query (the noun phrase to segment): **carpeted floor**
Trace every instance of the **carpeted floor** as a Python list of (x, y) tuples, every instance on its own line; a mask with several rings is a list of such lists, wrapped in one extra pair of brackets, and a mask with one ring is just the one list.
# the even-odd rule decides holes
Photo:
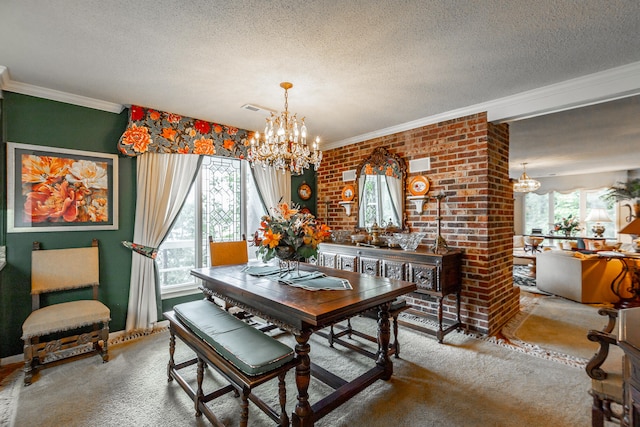
[[(394, 375), (389, 382), (379, 381), (319, 422), (323, 426), (444, 426), (585, 426), (590, 424), (590, 382), (583, 369), (569, 364), (534, 356), (488, 339), (482, 339), (456, 332), (449, 334), (443, 344), (422, 333), (404, 327), (401, 331), (402, 359), (394, 361)], [(193, 405), (176, 383), (167, 383), (168, 333), (163, 332), (110, 347), (111, 361), (103, 365), (97, 356), (43, 370), (31, 386), (23, 388), (21, 372), (12, 390), (17, 390), (14, 426), (178, 426), (201, 426), (209, 423), (194, 418)], [(353, 378), (373, 362), (342, 348), (330, 349), (323, 338), (311, 337), (311, 359), (347, 379)], [(238, 425), (239, 400), (227, 395), (211, 403), (223, 422)], [(249, 426), (274, 425), (261, 412), (251, 406)], [(326, 386), (312, 379), (310, 393), (312, 403), (330, 391)], [(288, 412), (295, 407), (295, 383), (290, 372), (287, 376)], [(355, 326), (371, 333), (375, 331), (375, 321), (356, 317)], [(261, 396), (276, 398), (276, 388), (273, 382), (256, 389)], [(188, 352), (184, 345), (178, 345), (177, 355), (184, 357)], [(293, 346), (293, 338), (283, 334), (280, 339)], [(216, 381), (212, 375), (206, 381)]]
[(538, 289), (536, 285), (536, 281), (535, 277), (530, 277), (530, 270), (528, 266), (524, 265), (513, 265), (513, 279), (514, 285), (519, 286), (521, 290), (531, 293), (546, 295), (550, 295), (546, 292), (542, 291)]

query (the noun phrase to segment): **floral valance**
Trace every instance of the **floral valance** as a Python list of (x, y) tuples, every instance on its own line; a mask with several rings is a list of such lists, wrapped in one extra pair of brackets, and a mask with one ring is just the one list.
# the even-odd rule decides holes
[(139, 106), (131, 106), (129, 114), (129, 122), (127, 128), (118, 142), (118, 150), (123, 154), (129, 156), (137, 156), (146, 152), (211, 155), (239, 158), (246, 158), (248, 145), (254, 132), (207, 121), (185, 117), (177, 114), (164, 112)]
[(386, 158), (383, 163), (373, 164), (375, 163), (366, 163), (363, 168), (364, 174), (369, 175), (383, 175), (397, 178), (402, 179), (402, 171), (399, 165), (395, 160), (391, 158)]

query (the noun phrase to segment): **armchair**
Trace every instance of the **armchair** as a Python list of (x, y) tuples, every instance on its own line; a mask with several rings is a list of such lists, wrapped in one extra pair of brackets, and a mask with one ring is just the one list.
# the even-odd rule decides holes
[[(601, 330), (590, 330), (587, 335), (588, 340), (601, 344), (599, 348), (586, 366), (586, 372), (592, 380), (592, 387), (589, 393), (593, 396), (592, 413), (592, 427), (604, 427), (604, 420), (611, 421), (615, 419), (619, 422), (622, 420), (624, 403), (623, 370), (623, 352), (617, 347), (617, 337), (614, 331), (618, 315), (618, 310), (609, 308), (600, 308), (598, 314), (608, 317), (607, 325)], [(611, 404), (619, 405), (621, 410), (615, 411)]]

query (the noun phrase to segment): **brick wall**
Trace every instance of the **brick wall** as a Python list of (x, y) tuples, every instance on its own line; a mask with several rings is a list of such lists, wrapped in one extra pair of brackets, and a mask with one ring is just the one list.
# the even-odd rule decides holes
[[(318, 215), (333, 229), (353, 229), (356, 225), (356, 215), (346, 216), (343, 208), (338, 205), (343, 187), (342, 172), (353, 169), (377, 147), (381, 146), (405, 159), (408, 165), (409, 160), (427, 157), (431, 158), (431, 171), (408, 173), (408, 179), (421, 173), (429, 179), (431, 186), (429, 194), (436, 194), (443, 190), (447, 196), (442, 203), (441, 233), (450, 247), (464, 250), (462, 273), (463, 280), (462, 303), (463, 322), (472, 330), (488, 334), (496, 333), (503, 324), (519, 310), (519, 289), (513, 286), (511, 278), (513, 221), (513, 195), (508, 176), (508, 125), (495, 125), (487, 122), (485, 112), (402, 132), (323, 152), (323, 161), (317, 176)], [(417, 214), (412, 204), (405, 200), (407, 223), (412, 231), (424, 231), (428, 233), (423, 243), (432, 244), (436, 234), (436, 202), (426, 202), (422, 214)], [(420, 310), (432, 314), (436, 313), (435, 301), (426, 296), (416, 295), (408, 299), (410, 303)], [(453, 318), (455, 311), (454, 297), (445, 299), (445, 318)], [(327, 207), (325, 200), (331, 201)]]

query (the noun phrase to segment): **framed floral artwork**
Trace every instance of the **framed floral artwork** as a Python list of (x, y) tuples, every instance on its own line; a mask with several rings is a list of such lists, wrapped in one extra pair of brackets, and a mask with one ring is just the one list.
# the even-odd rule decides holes
[(118, 155), (7, 142), (7, 233), (30, 232), (108, 230), (118, 230)]

